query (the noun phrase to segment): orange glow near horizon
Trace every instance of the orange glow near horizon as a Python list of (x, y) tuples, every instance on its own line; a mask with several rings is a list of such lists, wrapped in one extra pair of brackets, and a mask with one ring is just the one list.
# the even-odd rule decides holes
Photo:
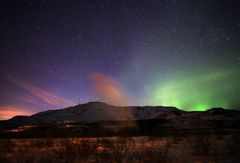
[(21, 108), (19, 108), (12, 106), (0, 106), (0, 120), (6, 120), (18, 115), (29, 115), (34, 114), (30, 112), (25, 109)]

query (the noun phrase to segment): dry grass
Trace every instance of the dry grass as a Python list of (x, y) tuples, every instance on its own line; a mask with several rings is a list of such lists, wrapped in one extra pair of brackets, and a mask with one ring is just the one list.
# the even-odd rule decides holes
[[(169, 138), (151, 137), (117, 137), (95, 138), (72, 138), (50, 139), (4, 139), (0, 140), (0, 156), (1, 162), (20, 163), (30, 162), (35, 163), (47, 163), (51, 162), (62, 163), (86, 163), (90, 162), (105, 163), (124, 163), (128, 162), (139, 163), (152, 162), (150, 163), (169, 162), (184, 162), (205, 161), (220, 162), (224, 160), (230, 161), (234, 158), (239, 158), (238, 151), (240, 150), (239, 145), (239, 137), (231, 138), (224, 136), (219, 139), (215, 136), (203, 135), (190, 135), (190, 136), (177, 139), (173, 137)], [(222, 147), (226, 155), (221, 154), (221, 157), (215, 148), (219, 148)], [(228, 142), (229, 143), (217, 143), (220, 142)], [(220, 157), (222, 159), (215, 159)]]

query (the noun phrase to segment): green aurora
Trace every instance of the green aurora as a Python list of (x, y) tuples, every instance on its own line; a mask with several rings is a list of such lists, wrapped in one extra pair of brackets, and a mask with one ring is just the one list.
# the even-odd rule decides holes
[(151, 99), (151, 104), (157, 105), (170, 106), (174, 106), (180, 109), (191, 111), (203, 111), (214, 107), (233, 108), (235, 107), (230, 104), (240, 101), (240, 94), (238, 91), (240, 87), (239, 84), (239, 77), (240, 71), (236, 68), (230, 68), (226, 69), (216, 70), (210, 72), (206, 71), (199, 71), (194, 73), (188, 70), (188, 72), (179, 72), (174, 75), (170, 76), (167, 81), (166, 81), (161, 84), (155, 84), (154, 90)]

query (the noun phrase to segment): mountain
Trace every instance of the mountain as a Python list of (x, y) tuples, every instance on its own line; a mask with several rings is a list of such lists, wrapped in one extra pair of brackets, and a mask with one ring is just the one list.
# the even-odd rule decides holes
[(103, 121), (114, 121), (135, 120), (162, 119), (167, 119), (172, 121), (177, 124), (187, 123), (186, 121), (190, 123), (195, 120), (199, 122), (201, 121), (214, 120), (236, 120), (240, 119), (240, 111), (236, 110), (228, 110), (220, 108), (213, 108), (209, 110), (201, 112), (197, 111), (192, 111), (188, 112), (186, 111), (180, 110), (174, 107), (154, 106), (115, 106), (100, 102), (90, 102), (85, 104), (81, 104), (74, 106), (62, 109), (56, 110), (50, 110), (38, 113), (31, 116), (16, 116), (8, 120), (0, 121), (0, 126), (13, 125), (21, 126), (22, 125), (28, 125), (51, 124), (61, 124), (81, 122), (82, 123), (89, 123)]
[(180, 114), (184, 112), (174, 107), (150, 106), (114, 106), (110, 105), (100, 102), (90, 102), (85, 104), (81, 104), (63, 109), (55, 110), (50, 110), (38, 113), (31, 116), (17, 116), (10, 119), (2, 122), (2, 124), (7, 125), (13, 125), (11, 124), (21, 125), (32, 124), (30, 125), (38, 124), (61, 123), (84, 122), (88, 123), (100, 121), (112, 121), (133, 120), (148, 119), (154, 117), (155, 115), (167, 112), (176, 112)]
[(99, 102), (90, 102), (85, 104), (81, 104), (63, 109), (46, 111), (35, 114), (31, 116), (16, 116), (8, 120), (0, 121), (0, 138), (17, 138), (21, 137), (25, 138), (52, 137), (69, 137), (116, 136), (129, 135), (127, 136), (140, 135), (170, 135), (178, 133), (185, 134), (202, 132), (209, 133), (222, 134), (234, 132), (238, 132), (240, 128), (240, 111), (236, 110), (230, 110), (219, 108), (214, 108), (203, 112), (197, 111), (189, 111), (189, 112), (180, 110), (174, 107), (152, 106), (114, 106)]

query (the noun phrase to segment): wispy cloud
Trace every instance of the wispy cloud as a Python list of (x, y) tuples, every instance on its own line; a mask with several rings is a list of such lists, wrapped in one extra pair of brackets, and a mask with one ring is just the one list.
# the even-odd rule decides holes
[(89, 75), (89, 78), (93, 81), (92, 86), (93, 90), (105, 101), (115, 105), (127, 105), (128, 103), (127, 99), (128, 95), (121, 87), (117, 80), (107, 75), (100, 73), (93, 73)]
[(4, 120), (9, 119), (17, 115), (29, 115), (33, 114), (32, 112), (28, 111), (25, 110), (27, 109), (20, 108), (13, 106), (0, 106), (0, 120)]
[(19, 87), (23, 89), (28, 93), (31, 95), (29, 98), (23, 98), (24, 101), (27, 101), (31, 103), (34, 103), (34, 98), (31, 98), (33, 96), (38, 98), (39, 99), (43, 102), (50, 105), (57, 107), (69, 106), (74, 105), (77, 103), (71, 100), (66, 99), (57, 95), (57, 94), (51, 92), (38, 87), (29, 82), (23, 80), (15, 79), (11, 81), (13, 82), (19, 86)]

